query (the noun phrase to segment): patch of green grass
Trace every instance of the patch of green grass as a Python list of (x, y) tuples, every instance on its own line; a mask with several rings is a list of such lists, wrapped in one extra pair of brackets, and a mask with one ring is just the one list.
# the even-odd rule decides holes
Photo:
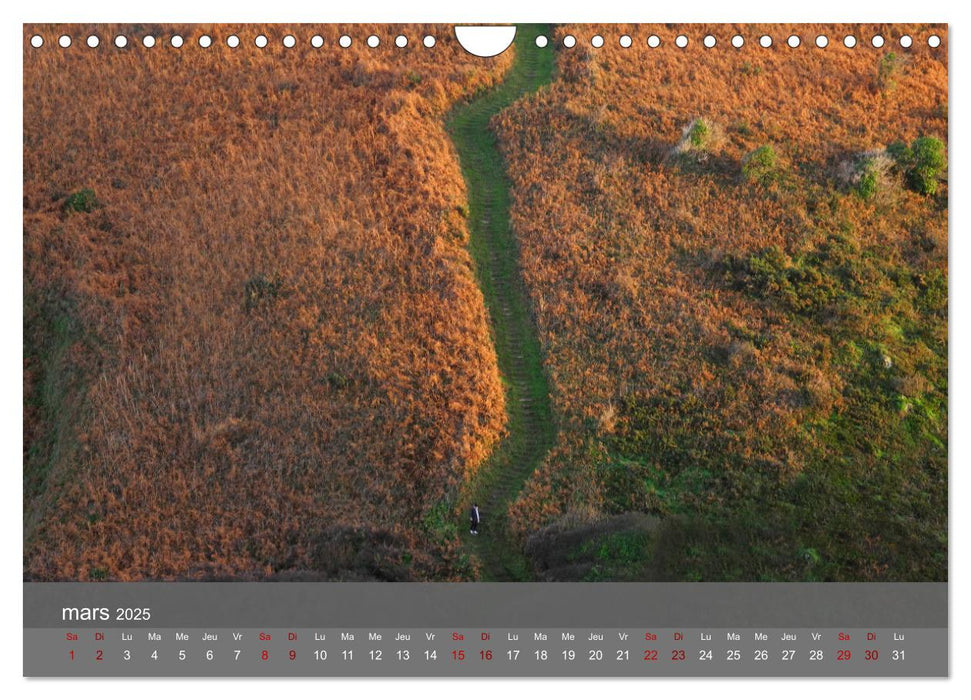
[(427, 511), (423, 520), (423, 527), (433, 541), (439, 544), (453, 540), (459, 534), (458, 526), (454, 517), (450, 502), (443, 500)]
[(769, 186), (779, 178), (779, 160), (775, 150), (771, 145), (764, 145), (757, 148), (746, 156), (742, 165), (742, 174), (746, 180), (764, 186)]
[(37, 410), (41, 429), (27, 449), (27, 455), (23, 464), (25, 508), (28, 501), (37, 501), (46, 488), (49, 475), (56, 465), (69, 461), (78, 447), (76, 431), (86, 388), (78, 369), (71, 361), (71, 348), (84, 339), (84, 334), (73, 311), (68, 304), (52, 305), (30, 296), (25, 298), (24, 356), (31, 359), (37, 370), (36, 383), (30, 396), (26, 397)]
[[(664, 515), (646, 565), (652, 577), (664, 580), (945, 580), (947, 568), (947, 352), (946, 344), (947, 286), (945, 273), (916, 274), (907, 262), (878, 248), (861, 246), (848, 225), (817, 243), (793, 254), (773, 246), (745, 256), (725, 256), (713, 277), (781, 317), (792, 338), (789, 357), (796, 367), (805, 361), (840, 379), (838, 401), (803, 406), (804, 423), (792, 432), (791, 443), (775, 444), (781, 435), (749, 438), (751, 454), (771, 454), (783, 449), (798, 450), (800, 470), (793, 474), (745, 453), (706, 402), (677, 386), (644, 398), (632, 393), (619, 402), (619, 429), (607, 444), (611, 456), (598, 472), (610, 513), (632, 508)], [(749, 342), (750, 334), (735, 324), (735, 342)], [(803, 338), (824, 338), (825, 352)], [(651, 509), (647, 495), (654, 493), (663, 507)], [(608, 577), (615, 570), (600, 566), (597, 575)]]
[(490, 120), (496, 114), (551, 80), (554, 66), (554, 52), (536, 48), (535, 39), (539, 34), (550, 35), (548, 25), (521, 25), (517, 27), (514, 62), (501, 84), (456, 107), (447, 120), (447, 128), (457, 149), (469, 199), (466, 213), (470, 231), (470, 248), (478, 281), (489, 315), (490, 327), (506, 394), (507, 434), (464, 490), (461, 501), (463, 511), (477, 501), (484, 516), (481, 536), (468, 540), (482, 564), (484, 579), (515, 580), (531, 577), (520, 546), (510, 538), (506, 528), (508, 507), (553, 444), (554, 430), (548, 382), (543, 366), (542, 353), (520, 272), (518, 242), (509, 222), (510, 184)]
[(645, 564), (651, 560), (653, 547), (653, 539), (648, 533), (636, 530), (610, 533), (605, 536), (588, 540), (579, 547), (574, 558), (578, 560), (592, 557), (594, 563), (584, 577), (584, 581), (609, 581), (642, 580)]
[(63, 206), (63, 210), (68, 213), (76, 212), (83, 213), (90, 213), (101, 205), (92, 189), (88, 188), (84, 188), (68, 196)]
[(901, 68), (902, 63), (901, 59), (898, 55), (891, 51), (881, 57), (878, 62), (877, 71), (877, 86), (879, 90), (887, 92), (892, 91), (897, 87), (897, 78)]

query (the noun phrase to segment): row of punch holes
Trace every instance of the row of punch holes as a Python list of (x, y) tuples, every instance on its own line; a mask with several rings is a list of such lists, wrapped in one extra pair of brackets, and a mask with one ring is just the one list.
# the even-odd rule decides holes
[[(169, 46), (180, 49), (185, 43), (185, 38), (177, 34), (169, 38)], [(562, 45), (566, 48), (573, 48), (579, 43), (575, 36), (568, 34), (562, 38)], [(849, 34), (841, 39), (845, 48), (855, 48), (859, 42), (855, 36)], [(790, 35), (784, 42), (791, 48), (797, 48), (803, 43), (799, 35)], [(201, 48), (208, 48), (215, 42), (211, 36), (204, 34), (196, 41)], [(294, 48), (298, 42), (295, 36), (288, 34), (281, 40), (284, 48)], [(150, 34), (141, 38), (142, 45), (147, 48), (155, 47), (159, 40)], [(126, 48), (129, 44), (129, 38), (119, 34), (112, 41), (117, 48)], [(899, 37), (898, 42), (902, 48), (911, 48), (915, 39), (906, 34)], [(73, 38), (66, 34), (58, 37), (57, 43), (62, 48), (69, 48), (73, 42)], [(231, 48), (238, 48), (242, 43), (240, 38), (234, 34), (226, 37), (226, 44)], [(682, 33), (674, 38), (675, 47), (686, 48), (690, 39)], [(882, 35), (877, 34), (870, 38), (871, 45), (876, 48), (884, 47), (886, 40)], [(261, 33), (253, 40), (256, 48), (265, 48), (269, 43), (269, 39)], [(775, 41), (768, 35), (761, 35), (757, 41), (762, 48), (770, 48)], [(819, 35), (814, 38), (815, 47), (825, 48), (831, 43), (827, 36)], [(92, 34), (84, 40), (88, 47), (97, 48), (101, 43), (101, 38)], [(381, 43), (381, 38), (372, 34), (364, 40), (368, 47), (377, 48)], [(719, 41), (710, 34), (702, 38), (703, 47), (714, 48)], [(662, 41), (659, 36), (652, 34), (647, 39), (647, 45), (652, 48), (661, 47)], [(591, 47), (602, 48), (606, 42), (602, 35), (594, 35), (590, 41)], [(931, 34), (926, 41), (931, 48), (938, 48), (942, 43), (939, 35)], [(395, 46), (402, 49), (409, 45), (409, 39), (402, 34), (394, 38)], [(31, 47), (41, 48), (46, 41), (41, 35), (33, 35), (30, 39)], [(745, 45), (745, 38), (736, 34), (730, 40), (731, 47), (740, 48)], [(630, 48), (634, 40), (626, 34), (619, 37), (618, 44), (623, 48)], [(339, 38), (338, 45), (343, 48), (351, 47), (353, 39), (345, 34)], [(324, 38), (315, 34), (310, 40), (311, 47), (318, 48), (324, 46)], [(433, 35), (425, 35), (421, 43), (427, 48), (435, 47), (436, 39)], [(537, 47), (546, 48), (550, 42), (548, 37), (540, 34), (535, 40)]]
[[(786, 37), (785, 44), (791, 48), (798, 48), (803, 42), (802, 38), (794, 34)], [(702, 38), (702, 43), (705, 48), (715, 48), (719, 43), (715, 36), (708, 34)], [(574, 48), (579, 43), (575, 36), (568, 34), (562, 38), (562, 45), (567, 48)], [(819, 34), (814, 39), (814, 45), (819, 48), (826, 48), (830, 42), (829, 36)], [(842, 39), (843, 46), (851, 49), (856, 47), (859, 42), (855, 36), (849, 34)], [(879, 33), (870, 38), (871, 45), (876, 48), (884, 47), (887, 40)], [(774, 39), (768, 35), (762, 35), (757, 39), (759, 46), (769, 49), (774, 43)], [(679, 48), (686, 48), (690, 40), (686, 34), (678, 34), (673, 43)], [(742, 48), (747, 42), (742, 35), (736, 34), (730, 40), (731, 47)], [(914, 38), (906, 34), (899, 37), (898, 42), (902, 48), (910, 48), (914, 42)], [(647, 45), (651, 48), (658, 48), (663, 43), (659, 36), (652, 34), (647, 39)], [(623, 48), (631, 48), (634, 40), (626, 34), (618, 38), (618, 44)], [(602, 48), (606, 42), (602, 35), (594, 35), (589, 42), (595, 48)], [(933, 34), (927, 38), (928, 47), (937, 48), (942, 44), (940, 36)], [(536, 37), (536, 45), (542, 49), (549, 45), (549, 39), (543, 35)]]
[[(170, 47), (180, 48), (186, 44), (186, 38), (176, 33), (167, 40)], [(208, 48), (216, 42), (211, 35), (203, 34), (197, 38), (198, 47)], [(154, 48), (160, 40), (151, 34), (141, 38), (141, 44), (146, 48)], [(243, 41), (234, 33), (225, 38), (226, 46), (237, 49)], [(124, 35), (116, 35), (112, 41), (117, 48), (125, 48), (129, 46), (129, 38)], [(75, 40), (70, 36), (65, 34), (58, 37), (57, 44), (62, 48), (69, 48)], [(92, 33), (85, 40), (86, 45), (91, 48), (100, 47), (102, 39)], [(257, 48), (267, 48), (270, 40), (261, 33), (252, 41)], [(282, 43), (285, 48), (293, 48), (298, 44), (295, 36), (288, 34), (282, 38)], [(409, 39), (403, 35), (397, 35), (392, 42), (399, 48), (405, 48), (409, 43)], [(377, 48), (381, 43), (381, 39), (376, 35), (369, 35), (365, 41), (368, 47)], [(435, 47), (437, 40), (433, 35), (425, 35), (420, 42), (427, 48)], [(31, 46), (35, 48), (43, 47), (45, 40), (41, 35), (33, 35), (30, 39)], [(343, 48), (349, 48), (353, 42), (352, 38), (345, 34), (338, 39), (338, 45)], [(314, 35), (309, 40), (312, 47), (321, 48), (325, 42), (322, 36)]]

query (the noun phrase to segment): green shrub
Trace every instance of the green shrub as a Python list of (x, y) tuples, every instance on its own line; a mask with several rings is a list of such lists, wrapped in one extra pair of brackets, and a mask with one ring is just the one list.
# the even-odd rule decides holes
[(778, 156), (771, 145), (763, 145), (753, 151), (743, 160), (742, 171), (743, 175), (748, 181), (767, 186), (773, 183), (778, 177)]
[(936, 193), (939, 179), (947, 164), (946, 149), (942, 141), (933, 137), (920, 137), (914, 141), (911, 148), (913, 164), (907, 175), (909, 185), (916, 191), (925, 195), (932, 195)]
[(703, 148), (707, 143), (711, 130), (707, 123), (701, 119), (696, 119), (690, 127), (688, 136), (692, 146), (697, 149)]
[(671, 155), (683, 162), (687, 162), (691, 160), (704, 161), (710, 152), (717, 149), (723, 138), (723, 133), (719, 126), (703, 118), (695, 118), (683, 130), (680, 140), (673, 150)]
[(883, 153), (872, 153), (864, 155), (857, 161), (851, 179), (853, 189), (860, 198), (868, 201), (873, 199), (878, 193), (889, 190), (893, 183), (890, 173), (894, 162), (889, 156)]
[(869, 200), (873, 198), (878, 189), (878, 183), (877, 174), (871, 170), (864, 170), (856, 187), (857, 194), (864, 200)]
[(934, 137), (925, 136), (918, 138), (909, 146), (899, 141), (888, 146), (887, 151), (904, 174), (907, 186), (914, 191), (924, 195), (932, 195), (936, 193), (941, 176), (947, 165), (946, 148), (942, 141)]
[(89, 213), (101, 205), (97, 199), (93, 190), (88, 188), (85, 188), (68, 196), (63, 208), (65, 212), (76, 212)]
[(908, 167), (911, 160), (911, 151), (909, 146), (902, 141), (897, 141), (887, 146), (886, 151), (889, 156), (901, 167)]

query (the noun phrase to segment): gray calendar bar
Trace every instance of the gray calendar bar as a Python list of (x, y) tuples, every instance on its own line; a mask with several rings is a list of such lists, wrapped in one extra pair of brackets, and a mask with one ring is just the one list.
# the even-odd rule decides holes
[(28, 583), (24, 585), (24, 674), (31, 676), (868, 676), (945, 676), (948, 672), (948, 584), (668, 584), (664, 583), (600, 584), (139, 583), (131, 584)]
[[(705, 627), (840, 627), (919, 628), (948, 627), (947, 583), (350, 583), (24, 583), (24, 628), (57, 628), (69, 623), (79, 627), (97, 627), (116, 620), (118, 611), (149, 609), (149, 618), (122, 620), (127, 627), (308, 627), (392, 627), (441, 628), (453, 625), (483, 627), (560, 627), (570, 625), (613, 628), (640, 626), (700, 628)], [(107, 608), (109, 619), (68, 618), (74, 612)]]

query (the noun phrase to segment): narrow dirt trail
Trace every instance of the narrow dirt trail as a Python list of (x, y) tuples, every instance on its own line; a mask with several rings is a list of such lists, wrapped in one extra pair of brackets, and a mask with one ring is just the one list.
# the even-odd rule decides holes
[(506, 396), (507, 434), (462, 493), (461, 503), (467, 513), (473, 502), (478, 503), (482, 519), (479, 536), (473, 536), (462, 530), (466, 545), (481, 563), (482, 579), (502, 581), (528, 580), (532, 575), (520, 548), (512, 541), (507, 529), (509, 507), (553, 444), (554, 431), (547, 378), (543, 367), (541, 350), (519, 264), (519, 246), (509, 222), (510, 184), (495, 136), (489, 126), (490, 118), (524, 95), (532, 93), (551, 79), (554, 61), (552, 47), (539, 49), (534, 42), (538, 35), (552, 36), (548, 25), (518, 25), (515, 43), (515, 60), (503, 83), (453, 110), (447, 126), (458, 151), (469, 199), (470, 248), (488, 312)]

